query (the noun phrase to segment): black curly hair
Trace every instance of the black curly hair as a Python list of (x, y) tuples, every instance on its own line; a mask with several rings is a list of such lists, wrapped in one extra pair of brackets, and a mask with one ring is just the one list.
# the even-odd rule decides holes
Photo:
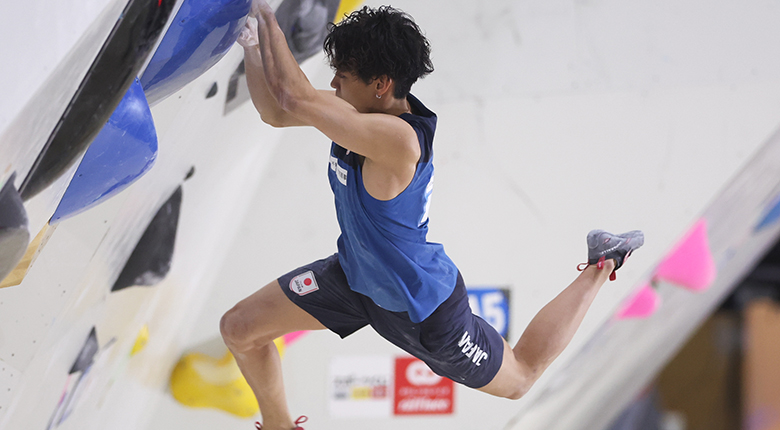
[(414, 83), (434, 70), (430, 57), (430, 44), (412, 18), (404, 12), (389, 6), (382, 6), (376, 9), (366, 6), (352, 13), (339, 23), (329, 25), (328, 34), (324, 42), (324, 49), (332, 69), (354, 73), (367, 84), (383, 74), (395, 80), (394, 98), (405, 98)]

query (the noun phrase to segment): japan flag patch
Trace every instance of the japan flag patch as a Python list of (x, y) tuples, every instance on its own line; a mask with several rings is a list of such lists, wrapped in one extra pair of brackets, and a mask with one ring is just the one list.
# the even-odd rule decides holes
[(304, 273), (293, 278), (290, 282), (289, 286), (290, 290), (301, 296), (305, 295), (318, 290), (319, 289), (316, 280), (312, 271), (309, 271)]

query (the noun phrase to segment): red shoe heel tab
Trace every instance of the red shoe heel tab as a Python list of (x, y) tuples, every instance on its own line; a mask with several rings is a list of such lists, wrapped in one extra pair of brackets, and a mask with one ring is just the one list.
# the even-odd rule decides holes
[(581, 263), (577, 265), (577, 270), (581, 272), (585, 270), (589, 265), (589, 263)]
[(299, 425), (308, 421), (308, 417), (303, 415), (301, 416), (293, 423), (297, 426), (296, 429), (304, 430), (303, 428), (299, 426)]
[(255, 424), (256, 430), (262, 430), (262, 424), (259, 422), (255, 422)]

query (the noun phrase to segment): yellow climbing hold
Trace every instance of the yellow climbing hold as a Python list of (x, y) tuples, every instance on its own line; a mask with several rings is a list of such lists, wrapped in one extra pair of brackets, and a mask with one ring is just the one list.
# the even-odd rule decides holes
[(130, 356), (134, 356), (134, 355), (142, 350), (146, 345), (148, 341), (149, 335), (148, 325), (144, 325), (139, 332), (136, 339), (130, 354)]
[(279, 353), (280, 358), (283, 358), (286, 350), (286, 343), (283, 337), (279, 337), (274, 340), (274, 344), (275, 344)]
[[(175, 399), (186, 406), (202, 408), (206, 407), (219, 409), (243, 418), (249, 418), (259, 413), (259, 408), (252, 390), (241, 373), (232, 354), (228, 351), (220, 360), (201, 353), (193, 353), (183, 356), (173, 370), (170, 382), (171, 391)], [(284, 356), (287, 344), (283, 336), (274, 340), (280, 356)]]
[(252, 417), (260, 411), (253, 392), (241, 373), (231, 353), (227, 352), (224, 357), (218, 359), (199, 353), (186, 354), (175, 367), (171, 375), (170, 386), (174, 398), (186, 406), (202, 408), (207, 407), (219, 409), (237, 416), (244, 418)]
[(362, 4), (362, 0), (342, 0), (339, 5), (337, 12), (333, 21), (336, 22), (340, 22), (345, 16), (354, 11)]

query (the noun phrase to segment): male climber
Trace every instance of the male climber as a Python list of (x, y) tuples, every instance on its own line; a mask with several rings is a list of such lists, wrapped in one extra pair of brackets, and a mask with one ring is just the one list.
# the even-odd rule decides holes
[(312, 125), (332, 140), (328, 172), (341, 231), (336, 254), (304, 266), (278, 278), (234, 306), (222, 318), (219, 329), (256, 397), (262, 413), (264, 430), (300, 429), (305, 416), (293, 422), (286, 404), (279, 355), (272, 340), (287, 333), (302, 330), (329, 329), (343, 338), (370, 324), (382, 337), (425, 362), (435, 373), (495, 396), (517, 399), (524, 395), (572, 338), (600, 287), (644, 241), (641, 231), (615, 235), (598, 230), (587, 235), (588, 263), (581, 274), (535, 316), (513, 349), (491, 326), (470, 311), (463, 278), (440, 244), (426, 242), (428, 211), (433, 182), (432, 146), (437, 116), (409, 93), (412, 83), (433, 71), (429, 43), (409, 15), (390, 7), (362, 8), (331, 28), (323, 46), (335, 74), (331, 84), (335, 91), (315, 91), (295, 61), (270, 7), (262, 0), (255, 0), (250, 14), (258, 21), (250, 20), (238, 40), (245, 50), (246, 75), (251, 97), (264, 122), (276, 127)]

